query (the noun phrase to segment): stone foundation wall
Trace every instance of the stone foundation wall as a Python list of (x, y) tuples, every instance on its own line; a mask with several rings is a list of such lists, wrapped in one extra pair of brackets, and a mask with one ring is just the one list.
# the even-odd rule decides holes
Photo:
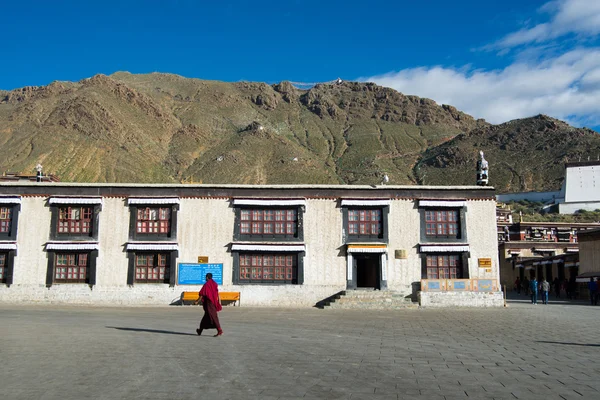
[[(199, 291), (202, 286), (180, 286), (170, 287), (166, 285), (159, 287), (155, 285), (137, 285), (133, 287), (121, 286), (106, 286), (96, 285), (91, 288), (85, 284), (56, 284), (49, 288), (44, 285), (23, 285), (15, 284), (8, 287), (0, 285), (0, 303), (27, 303), (99, 305), (106, 306), (169, 305), (178, 302), (183, 291)], [(312, 286), (302, 285), (268, 286), (250, 285), (220, 286), (219, 291), (231, 291), (240, 292), (240, 306), (292, 307), (312, 307), (318, 302), (344, 289), (346, 287), (329, 285), (316, 285)]]
[(418, 295), (419, 303), (421, 307), (504, 307), (504, 298), (502, 292), (419, 292)]

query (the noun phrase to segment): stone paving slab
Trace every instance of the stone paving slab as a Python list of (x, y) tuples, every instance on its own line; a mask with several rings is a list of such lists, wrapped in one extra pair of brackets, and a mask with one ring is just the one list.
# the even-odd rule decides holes
[(373, 311), (226, 307), (220, 315), (225, 334), (221, 337), (197, 336), (194, 332), (202, 313), (200, 307), (106, 307), (31, 305), (0, 305), (0, 381), (2, 397), (8, 399), (262, 399), (374, 399), (379, 400), (396, 399), (575, 399), (600, 398), (600, 308), (578, 303), (553, 303), (540, 307), (516, 297), (507, 308), (479, 309), (433, 309)]

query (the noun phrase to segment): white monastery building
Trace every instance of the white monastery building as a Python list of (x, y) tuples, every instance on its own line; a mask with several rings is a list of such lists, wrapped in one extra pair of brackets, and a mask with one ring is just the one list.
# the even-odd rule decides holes
[(214, 272), (220, 290), (240, 292), (242, 306), (280, 306), (309, 307), (340, 292), (355, 290), (387, 291), (418, 301), (421, 306), (502, 306), (503, 298), (498, 286), (499, 276), (495, 194), (493, 188), (477, 186), (444, 187), (422, 186), (265, 185), (111, 184), (45, 182), (1, 182), (0, 190), (0, 302), (98, 304), (107, 305), (174, 304), (184, 291), (199, 291), (206, 271)]
[(600, 208), (600, 161), (587, 161), (583, 162), (570, 162), (565, 164), (565, 178), (558, 198), (556, 202), (559, 208), (559, 213), (564, 214), (572, 214), (580, 210), (593, 211)]

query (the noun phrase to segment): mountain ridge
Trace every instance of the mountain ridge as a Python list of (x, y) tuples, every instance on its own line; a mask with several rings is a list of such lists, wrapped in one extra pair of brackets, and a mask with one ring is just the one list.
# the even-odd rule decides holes
[[(450, 105), (439, 105), (433, 100), (405, 94), (372, 83), (350, 82), (317, 85), (307, 90), (298, 89), (286, 81), (271, 85), (258, 82), (224, 82), (185, 78), (174, 74), (134, 74), (118, 72), (108, 76), (100, 74), (77, 82), (54, 82), (46, 86), (28, 87), (0, 92), (0, 169), (4, 171), (30, 171), (38, 163), (43, 163), (45, 171), (57, 173), (63, 181), (118, 182), (181, 182), (266, 184), (274, 183), (379, 184), (385, 173), (393, 184), (475, 184), (475, 163), (481, 148), (490, 162), (490, 183), (502, 191), (545, 190), (556, 189), (562, 178), (562, 160), (600, 152), (600, 137), (591, 129), (574, 127), (548, 116), (537, 116), (494, 125), (471, 116)], [(534, 171), (529, 163), (536, 159), (544, 167)]]

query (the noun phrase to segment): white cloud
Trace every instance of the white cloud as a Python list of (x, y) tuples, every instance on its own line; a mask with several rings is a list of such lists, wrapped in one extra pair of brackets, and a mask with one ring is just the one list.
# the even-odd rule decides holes
[(512, 119), (526, 117), (542, 113), (580, 125), (600, 126), (600, 48), (581, 48), (569, 51), (559, 56), (535, 62), (527, 61), (520, 61), (499, 70), (469, 70), (441, 67), (425, 67), (413, 68), (362, 79), (393, 88), (405, 94), (412, 94), (433, 99), (440, 104), (450, 104), (478, 118), (483, 118), (493, 123), (501, 123)]
[(508, 48), (535, 43), (540, 43), (559, 38), (566, 35), (573, 34), (586, 37), (600, 35), (600, 1), (596, 0), (558, 0), (547, 3), (540, 8), (540, 12), (545, 12), (551, 14), (551, 19), (547, 22), (543, 23), (511, 33), (489, 47), (492, 48)]
[(575, 125), (600, 126), (600, 47), (586, 47), (580, 39), (580, 48), (565, 50), (565, 43), (558, 40), (563, 38), (594, 39), (600, 34), (600, 0), (555, 0), (545, 4), (538, 10), (549, 15), (548, 21), (509, 34), (493, 44), (487, 45), (484, 49), (499, 49), (498, 57), (505, 56), (513, 47), (518, 50), (511, 64), (499, 70), (479, 70), (471, 67), (455, 68), (439, 66), (412, 68), (361, 79), (375, 82), (381, 85), (391, 87), (403, 93), (432, 98), (439, 103), (452, 105), (478, 118), (483, 118), (493, 123), (501, 123), (513, 119), (527, 117), (542, 113), (565, 120)]

